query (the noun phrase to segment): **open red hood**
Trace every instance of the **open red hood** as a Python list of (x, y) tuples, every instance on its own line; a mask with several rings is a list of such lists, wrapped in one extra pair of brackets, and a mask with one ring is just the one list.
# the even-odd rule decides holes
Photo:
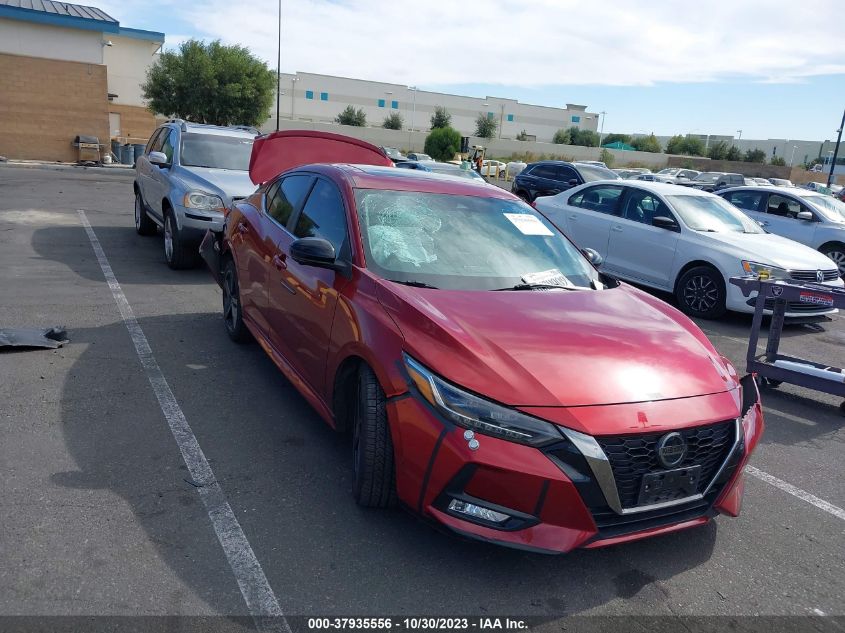
[(303, 165), (315, 163), (342, 163), (392, 166), (392, 162), (380, 148), (359, 139), (332, 133), (310, 130), (287, 130), (272, 133), (255, 139), (250, 160), (249, 171), (251, 180), (258, 185), (289, 169)]

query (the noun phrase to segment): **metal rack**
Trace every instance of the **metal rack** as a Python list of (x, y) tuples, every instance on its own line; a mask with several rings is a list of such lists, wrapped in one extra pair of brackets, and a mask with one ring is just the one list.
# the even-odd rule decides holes
[[(785, 382), (836, 395), (845, 396), (845, 369), (826, 365), (777, 353), (788, 303), (813, 304), (836, 308), (845, 308), (845, 288), (827, 286), (819, 283), (759, 279), (755, 277), (731, 277), (730, 283), (740, 288), (746, 298), (753, 292), (758, 292), (747, 354), (747, 370), (770, 382), (773, 386)], [(771, 319), (765, 353), (757, 355), (757, 348), (764, 309), (770, 298), (773, 302)], [(845, 401), (840, 406), (845, 413)]]

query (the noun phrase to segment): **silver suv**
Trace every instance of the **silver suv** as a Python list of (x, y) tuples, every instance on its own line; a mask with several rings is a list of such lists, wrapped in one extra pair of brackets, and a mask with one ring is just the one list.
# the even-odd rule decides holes
[(253, 140), (259, 133), (252, 127), (223, 127), (172, 120), (158, 128), (147, 143), (144, 153), (135, 163), (135, 230), (142, 235), (155, 235), (159, 226), (163, 229), (165, 259), (170, 267), (176, 269), (192, 267), (198, 260), (198, 246), (207, 230), (222, 231), (224, 208), (231, 207), (232, 203), (253, 193), (256, 187), (250, 179), (248, 170)]

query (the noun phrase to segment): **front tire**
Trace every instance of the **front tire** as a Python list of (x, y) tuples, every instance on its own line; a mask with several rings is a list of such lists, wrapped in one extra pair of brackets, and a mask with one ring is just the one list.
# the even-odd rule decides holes
[(836, 265), (838, 269), (840, 277), (845, 278), (845, 244), (834, 243), (823, 247), (820, 251), (823, 254), (833, 261)]
[(726, 289), (723, 277), (717, 270), (709, 266), (699, 266), (686, 271), (679, 279), (676, 286), (675, 296), (680, 309), (687, 315), (704, 319), (718, 319), (726, 313)]
[(397, 502), (395, 479), (394, 451), (387, 416), (385, 395), (372, 369), (363, 364), (358, 374), (358, 387), (355, 417), (353, 428), (353, 492), (356, 502), (363, 507), (382, 508), (394, 507)]
[(164, 249), (165, 259), (169, 267), (175, 270), (192, 268), (196, 263), (198, 253), (191, 251), (190, 245), (184, 241), (179, 230), (172, 210), (168, 209), (165, 213), (163, 235), (164, 233)]
[(227, 256), (222, 269), (223, 312), (224, 322), (228, 336), (235, 342), (240, 343), (248, 342), (251, 337), (243, 319), (236, 266), (232, 258)]
[(140, 192), (136, 190), (135, 197), (135, 204), (134, 215), (136, 232), (140, 235), (145, 236), (151, 236), (156, 234), (157, 230), (157, 226), (147, 215), (144, 202)]

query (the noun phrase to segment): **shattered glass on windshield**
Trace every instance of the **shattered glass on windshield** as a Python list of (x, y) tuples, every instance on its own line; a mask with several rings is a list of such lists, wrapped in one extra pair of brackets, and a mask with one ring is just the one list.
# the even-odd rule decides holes
[(385, 268), (392, 256), (401, 262), (418, 266), (436, 261), (438, 256), (434, 253), (434, 240), (432, 236), (440, 230), (442, 222), (436, 213), (418, 199), (406, 196), (398, 197), (388, 192), (371, 192), (363, 198), (359, 211), (371, 240), (371, 252), (377, 263)]

